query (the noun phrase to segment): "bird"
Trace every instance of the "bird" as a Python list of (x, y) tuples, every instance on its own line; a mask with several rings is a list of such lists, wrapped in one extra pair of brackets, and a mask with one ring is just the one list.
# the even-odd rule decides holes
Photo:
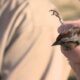
[(70, 24), (63, 24), (59, 27), (67, 27), (69, 28), (64, 30), (57, 36), (56, 40), (52, 45), (52, 46), (59, 45), (65, 49), (65, 50), (69, 50), (73, 49), (79, 45), (80, 45), (80, 29), (79, 25), (75, 27), (74, 25)]

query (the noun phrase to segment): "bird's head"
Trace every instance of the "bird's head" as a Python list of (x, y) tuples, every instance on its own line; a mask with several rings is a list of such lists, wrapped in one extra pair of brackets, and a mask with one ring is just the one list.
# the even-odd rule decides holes
[(53, 46), (57, 45), (61, 45), (63, 47), (67, 50), (73, 49), (74, 48), (78, 45), (80, 45), (80, 27), (73, 27), (69, 28), (69, 29), (64, 31), (64, 32), (59, 34), (56, 40), (52, 45)]

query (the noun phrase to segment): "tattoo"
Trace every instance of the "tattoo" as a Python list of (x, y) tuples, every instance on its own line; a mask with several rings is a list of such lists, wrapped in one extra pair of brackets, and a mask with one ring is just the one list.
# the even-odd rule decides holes
[(59, 20), (61, 24), (63, 24), (62, 20), (58, 12), (59, 11), (53, 10), (51, 10), (49, 11), (53, 13), (50, 15), (56, 15), (54, 16), (58, 17)]

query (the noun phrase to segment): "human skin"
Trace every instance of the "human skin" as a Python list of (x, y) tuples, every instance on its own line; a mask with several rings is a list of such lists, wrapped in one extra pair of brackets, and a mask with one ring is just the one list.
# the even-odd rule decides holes
[[(77, 79), (78, 80), (80, 80), (80, 45), (75, 48), (70, 50), (68, 50), (67, 51), (62, 47), (61, 46), (61, 50), (63, 54), (67, 57), (67, 59), (69, 62), (76, 75)], [(76, 20), (74, 21), (68, 21), (64, 23), (67, 24), (73, 24), (75, 27), (78, 26), (80, 27), (80, 20)], [(62, 28), (58, 28), (61, 30), (62, 30)], [(67, 26), (67, 28), (68, 28), (68, 27)]]
[[(51, 46), (52, 44), (55, 40), (58, 34), (57, 30), (61, 23), (60, 22), (58, 18), (54, 15), (51, 14), (53, 13), (49, 11), (53, 9), (56, 10), (55, 6), (49, 1), (51, 0), (6, 0), (0, 0), (1, 1), (2, 1), (1, 5), (0, 14), (5, 14), (5, 16), (0, 16), (1, 17), (0, 20), (1, 23), (0, 28), (0, 36), (1, 34), (0, 41), (0, 69), (2, 69), (3, 62), (3, 60), (6, 66), (8, 65), (10, 67), (5, 67), (4, 69), (4, 73), (6, 73), (6, 77), (8, 77), (9, 78), (5, 80), (67, 80), (69, 73), (71, 69), (68, 63), (63, 55), (62, 55), (59, 47), (53, 47)], [(16, 40), (12, 40), (14, 39), (13, 35), (17, 37)], [(10, 45), (9, 44), (12, 46), (7, 47), (6, 52), (5, 50), (6, 46)], [(4, 55), (5, 53), (7, 54), (4, 60)], [(10, 7), (11, 10), (9, 10), (6, 6)], [(19, 32), (18, 35), (20, 36), (16, 36), (16, 33)], [(9, 43), (11, 42), (14, 44), (11, 44)], [(29, 3), (26, 2), (29, 1)], [(25, 7), (25, 9), (22, 8)], [(26, 7), (25, 5), (26, 3)], [(3, 35), (4, 33), (4, 37)], [(24, 24), (21, 24), (22, 23)], [(7, 24), (9, 25), (6, 25)], [(7, 68), (9, 69), (6, 69)]]

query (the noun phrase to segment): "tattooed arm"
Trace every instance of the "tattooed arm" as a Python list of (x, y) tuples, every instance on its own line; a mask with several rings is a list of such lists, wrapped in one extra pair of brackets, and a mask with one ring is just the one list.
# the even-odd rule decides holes
[[(1, 68), (1, 72), (3, 79), (4, 80), (66, 80), (69, 74), (70, 68), (67, 63), (65, 58), (64, 57), (61, 53), (59, 49), (59, 47), (55, 48), (54, 49), (51, 45), (53, 42), (53, 38), (55, 42), (55, 40), (58, 34), (57, 30), (60, 24), (60, 22), (58, 18), (54, 15), (50, 15), (53, 13), (49, 12), (52, 9), (56, 10), (56, 8), (47, 0), (28, 0), (30, 1), (24, 0), (5, 0), (1, 3), (3, 4), (4, 2), (4, 6), (2, 5), (0, 20), (0, 58), (1, 63), (0, 64)], [(63, 78), (63, 74), (64, 72), (64, 76)], [(65, 71), (66, 68), (66, 73)]]

